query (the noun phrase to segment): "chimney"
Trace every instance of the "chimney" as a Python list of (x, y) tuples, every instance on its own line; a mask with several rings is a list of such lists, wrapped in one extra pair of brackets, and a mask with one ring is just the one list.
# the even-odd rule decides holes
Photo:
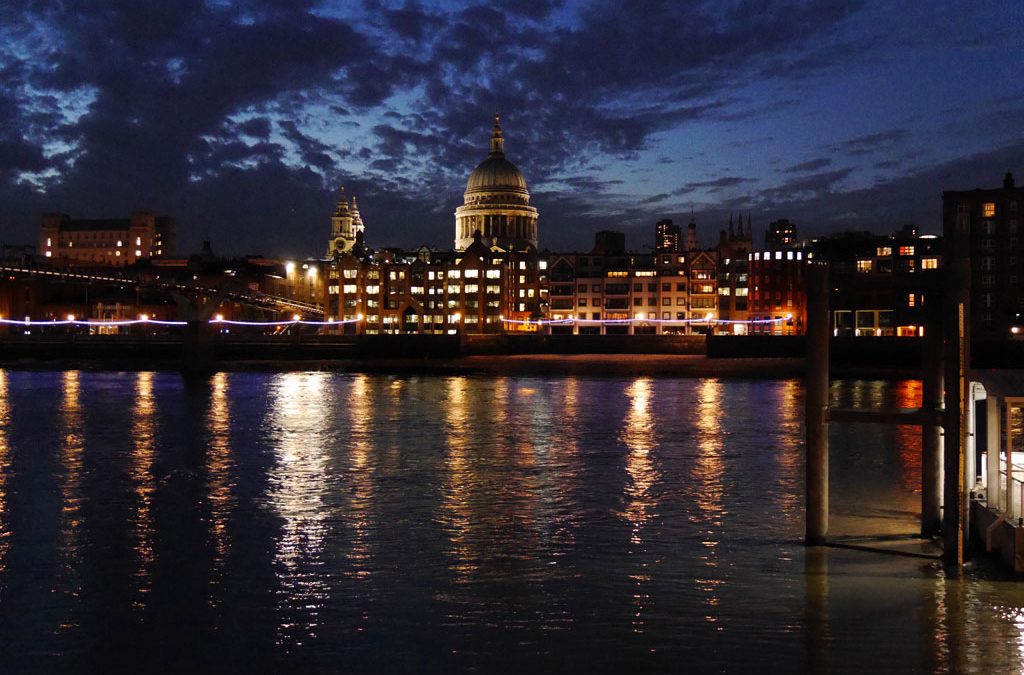
[(1013, 189), (1015, 185), (1014, 180), (1012, 173), (1008, 171), (1005, 175), (1004, 180), (1004, 189)]

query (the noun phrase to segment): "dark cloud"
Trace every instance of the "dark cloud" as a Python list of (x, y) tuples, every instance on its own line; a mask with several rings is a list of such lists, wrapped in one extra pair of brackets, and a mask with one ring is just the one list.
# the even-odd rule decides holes
[(665, 201), (671, 196), (669, 193), (661, 193), (644, 198), (639, 201), (639, 204), (643, 205), (652, 204)]
[(819, 195), (829, 192), (834, 185), (844, 179), (851, 173), (852, 169), (848, 168), (808, 175), (786, 181), (780, 186), (766, 189), (761, 192), (761, 196), (765, 199), (777, 202), (787, 202), (813, 195)]
[(834, 150), (849, 155), (856, 156), (870, 154), (878, 151), (890, 149), (898, 143), (908, 138), (910, 134), (907, 129), (895, 129), (857, 137), (829, 146)]
[[(486, 155), (491, 111), (502, 111), (509, 156), (524, 171), (541, 214), (542, 239), (551, 247), (570, 247), (604, 226), (646, 234), (646, 221), (701, 194), (710, 214), (723, 209), (816, 209), (853, 175), (850, 168), (819, 172), (836, 164), (873, 164), (878, 171), (911, 168), (912, 123), (843, 141), (814, 140), (829, 156), (792, 156), (781, 185), (769, 184), (773, 156), (723, 170), (707, 148), (664, 149), (662, 137), (677, 132), (699, 135), (705, 122), (730, 128), (768, 120), (806, 102), (806, 86), (884, 49), (886, 35), (850, 29), (874, 11), (859, 0), (740, 0), (721, 2), (504, 0), (458, 3), (370, 0), (361, 3), (261, 0), (138, 3), (125, 0), (85, 0), (63, 3), (9, 0), (0, 27), (0, 219), (6, 235), (33, 242), (40, 211), (62, 209), (84, 217), (117, 216), (144, 207), (178, 216), (186, 249), (206, 235), (244, 251), (320, 253), (337, 184), (358, 195), (372, 245), (448, 244), (467, 173)], [(949, 122), (948, 133), (966, 135), (977, 123), (1008, 135), (1020, 122), (1019, 102), (1007, 96), (986, 117), (972, 116), (970, 107)], [(613, 176), (636, 177), (641, 161), (657, 167), (655, 184), (681, 187), (641, 199), (638, 186)], [(731, 147), (765, 146), (781, 131), (766, 128), (731, 142)], [(733, 195), (731, 189), (756, 186), (750, 195)]]
[(826, 157), (818, 158), (794, 165), (782, 170), (785, 173), (801, 173), (809, 171), (814, 171), (831, 165), (833, 159)]
[(708, 192), (713, 193), (727, 188), (734, 187), (747, 183), (757, 182), (758, 178), (754, 178), (735, 176), (723, 176), (712, 180), (697, 182), (692, 182), (684, 185), (673, 194), (682, 194), (699, 189), (708, 189)]

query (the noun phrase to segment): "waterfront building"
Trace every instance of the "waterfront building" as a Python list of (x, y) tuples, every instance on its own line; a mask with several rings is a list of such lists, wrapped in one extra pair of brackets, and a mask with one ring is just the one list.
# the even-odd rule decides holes
[(937, 298), (938, 283), (937, 272), (942, 266), (941, 239), (934, 235), (921, 235), (915, 226), (907, 225), (890, 235), (879, 235), (866, 232), (846, 232), (816, 240), (812, 246), (814, 258), (830, 262), (831, 286), (830, 300), (833, 336), (888, 336), (911, 337), (924, 335), (925, 307), (930, 298)]
[(594, 247), (587, 253), (555, 253), (550, 255), (550, 318), (555, 321), (573, 318), (574, 324), (550, 326), (551, 333), (574, 333), (583, 335), (640, 334), (691, 334), (730, 330), (732, 326), (718, 325), (718, 300), (719, 252), (715, 250), (632, 252), (626, 250), (624, 234), (617, 232), (603, 231), (596, 234)]
[(806, 259), (804, 250), (796, 245), (796, 226), (787, 220), (777, 220), (770, 224), (765, 238), (766, 249), (748, 253), (749, 275), (749, 318), (752, 322), (748, 331), (753, 334), (792, 335), (804, 334), (806, 322), (806, 299), (804, 273)]
[(1024, 338), (1024, 270), (1024, 238), (1021, 231), (1021, 212), (1024, 207), (1024, 188), (1016, 186), (1013, 175), (1007, 172), (1001, 188), (943, 192), (943, 226), (947, 247), (953, 246), (959, 239), (970, 249), (970, 335), (977, 341), (1000, 341)]
[(745, 334), (747, 330), (745, 322), (749, 319), (749, 257), (753, 249), (752, 224), (748, 215), (746, 230), (741, 216), (735, 229), (730, 216), (728, 231), (722, 229), (717, 250), (719, 262), (718, 285), (718, 317), (723, 323), (724, 332), (730, 332), (734, 334)]
[(170, 256), (173, 251), (175, 236), (175, 223), (173, 218), (155, 215), (147, 212), (136, 212), (128, 219), (74, 219), (63, 213), (45, 213), (41, 221), (38, 250), (40, 255), (56, 263), (77, 266), (121, 267), (135, 263), (140, 260)]
[(364, 244), (365, 231), (354, 202), (350, 208), (343, 194), (335, 210), (327, 258), (317, 263), (317, 277), (325, 280), (320, 290), (327, 320), (356, 321), (339, 329), (352, 332), (441, 334), (463, 332), (471, 333), (538, 332), (539, 321), (548, 317), (548, 260), (537, 252), (537, 209), (530, 207), (526, 181), (516, 166), (505, 159), (503, 133), (496, 115), (488, 158), (473, 170), (468, 179), (464, 205), (456, 210), (456, 237), (454, 250), (440, 251), (425, 247), (410, 251), (387, 249), (372, 251)]

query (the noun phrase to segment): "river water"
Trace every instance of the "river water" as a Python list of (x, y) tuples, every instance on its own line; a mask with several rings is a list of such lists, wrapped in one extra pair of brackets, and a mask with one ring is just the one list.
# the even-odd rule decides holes
[[(838, 549), (804, 549), (803, 530), (802, 388), (800, 382), (657, 378), (399, 377), (320, 373), (225, 373), (187, 384), (175, 373), (25, 372), (0, 369), (0, 672), (894, 672), (1019, 672), (1024, 664), (1024, 586), (986, 568), (953, 580), (931, 560)], [(912, 427), (832, 426), (832, 531), (843, 534), (913, 533), (918, 502), (920, 437)], [(849, 381), (832, 386), (839, 405), (914, 405), (920, 400), (920, 383)]]

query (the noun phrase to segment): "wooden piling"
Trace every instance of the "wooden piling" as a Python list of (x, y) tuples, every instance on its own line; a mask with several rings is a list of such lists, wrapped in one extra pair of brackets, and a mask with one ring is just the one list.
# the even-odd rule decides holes
[(931, 537), (940, 534), (942, 523), (942, 447), (941, 412), (943, 401), (943, 376), (942, 351), (943, 347), (942, 306), (941, 293), (938, 284), (933, 284), (925, 300), (925, 325), (922, 386), (922, 410), (927, 416), (922, 425), (922, 450), (921, 533), (923, 537)]
[(946, 282), (944, 292), (945, 396), (943, 465), (944, 469), (943, 518), (944, 561), (949, 565), (962, 566), (966, 559), (969, 536), (969, 514), (966, 484), (967, 417), (968, 409), (970, 357), (970, 299), (970, 249), (969, 245), (970, 223), (968, 214), (959, 214), (951, 236), (947, 233), (945, 264)]
[(810, 545), (825, 545), (828, 529), (829, 493), (828, 421), (829, 385), (829, 335), (828, 268), (825, 263), (810, 261), (806, 267), (807, 319), (806, 343), (807, 347), (805, 385), (806, 481), (806, 521), (805, 544)]

